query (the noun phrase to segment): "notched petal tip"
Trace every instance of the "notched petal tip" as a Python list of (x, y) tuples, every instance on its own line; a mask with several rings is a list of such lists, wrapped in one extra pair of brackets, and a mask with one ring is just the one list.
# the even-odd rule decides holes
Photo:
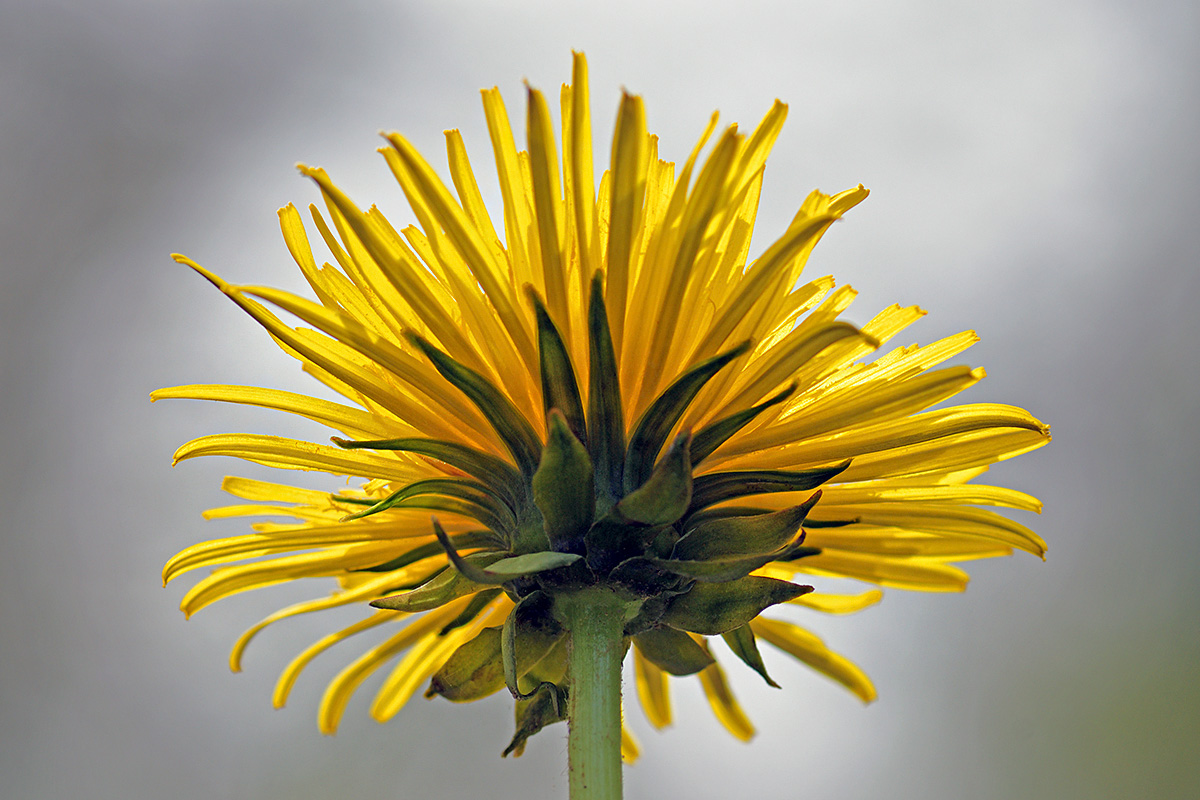
[(327, 172), (323, 168), (317, 167), (312, 167), (302, 162), (296, 162), (295, 167), (300, 174), (310, 178), (319, 183), (322, 180), (328, 180)]

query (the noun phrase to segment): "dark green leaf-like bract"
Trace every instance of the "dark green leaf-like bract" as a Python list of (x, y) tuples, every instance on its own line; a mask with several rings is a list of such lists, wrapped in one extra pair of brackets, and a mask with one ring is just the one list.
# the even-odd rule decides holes
[(552, 409), (557, 409), (565, 418), (573, 434), (582, 442), (586, 443), (588, 439), (584, 412), (576, 375), (566, 348), (560, 334), (537, 293), (530, 287), (526, 287), (528, 295), (535, 309), (538, 332), (539, 360), (544, 412), (548, 415)]
[(749, 624), (724, 632), (721, 636), (734, 653), (745, 663), (761, 675), (767, 684), (775, 688), (780, 688), (778, 684), (769, 676), (756, 643), (755, 636)]
[(516, 731), (512, 740), (503, 752), (504, 757), (510, 754), (522, 755), (527, 740), (548, 725), (566, 720), (567, 709), (566, 690), (551, 683), (541, 683), (531, 696), (518, 699), (515, 706)]
[(532, 479), (533, 499), (542, 515), (544, 531), (553, 549), (566, 551), (575, 551), (582, 547), (583, 538), (591, 524), (595, 508), (595, 482), (592, 462), (585, 447), (572, 432), (564, 415), (555, 409), (547, 416), (548, 438), (542, 452), (540, 464)]
[(682, 560), (695, 560), (699, 561), (732, 557), (764, 555), (778, 551), (792, 541), (808, 513), (819, 499), (821, 493), (817, 491), (802, 505), (767, 514), (716, 519), (699, 524), (676, 543), (672, 557)]
[(589, 347), (588, 447), (596, 471), (598, 492), (611, 504), (622, 495), (623, 469), (626, 443), (623, 412), (616, 361), (603, 294), (603, 272), (597, 271), (591, 280), (588, 317)]
[(523, 696), (518, 687), (518, 679), (535, 666), (555, 645), (563, 636), (565, 632), (553, 615), (551, 597), (539, 591), (535, 591), (520, 600), (506, 619), (502, 630), (501, 647), (504, 682), (515, 697)]
[(691, 471), (690, 442), (691, 437), (687, 434), (680, 434), (643, 485), (617, 502), (616, 509), (621, 520), (647, 526), (670, 525), (678, 521), (686, 512), (691, 502), (693, 480)]
[(332, 436), (332, 442), (345, 449), (367, 449), (409, 452), (437, 459), (468, 474), (492, 488), (512, 506), (525, 494), (524, 483), (520, 473), (504, 460), (460, 443), (417, 437), (408, 437), (385, 440), (349, 440)]
[(833, 466), (799, 471), (769, 470), (717, 472), (699, 476), (694, 479), (693, 497), (689, 512), (693, 514), (709, 506), (738, 498), (760, 494), (810, 490), (818, 487), (845, 470), (851, 464), (849, 460)]
[(503, 687), (505, 682), (501, 659), (501, 629), (490, 627), (482, 630), (472, 639), (460, 646), (433, 676), (425, 697), (442, 696), (454, 702), (469, 702), (491, 695)]
[(687, 633), (668, 627), (654, 627), (632, 637), (634, 644), (644, 657), (669, 674), (681, 676), (695, 674), (714, 663), (712, 656)]
[(624, 480), (624, 491), (628, 493), (640, 487), (650, 473), (659, 453), (669, 434), (703, 386), (725, 366), (748, 350), (750, 342), (745, 342), (725, 352), (701, 362), (684, 373), (656, 398), (639, 419), (630, 437), (625, 459)]
[(814, 587), (758, 576), (750, 576), (734, 581), (715, 583), (697, 583), (686, 593), (673, 598), (661, 618), (662, 623), (681, 630), (706, 635), (717, 635), (747, 623), (769, 606), (784, 602), (812, 591)]
[(419, 335), (409, 333), (408, 339), (426, 355), (440, 374), (470, 399), (492, 425), (510, 452), (522, 475), (532, 475), (536, 468), (541, 447), (536, 434), (509, 398), (481, 374), (459, 363)]
[(696, 433), (692, 443), (692, 465), (696, 466), (715, 451), (721, 445), (748, 424), (764, 410), (786, 400), (794, 391), (796, 387), (792, 384), (762, 403), (745, 410), (735, 413), (709, 424)]

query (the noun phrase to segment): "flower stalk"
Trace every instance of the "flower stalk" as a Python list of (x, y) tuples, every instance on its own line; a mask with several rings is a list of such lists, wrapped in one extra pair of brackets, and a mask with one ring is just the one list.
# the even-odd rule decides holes
[(623, 635), (625, 605), (615, 593), (602, 587), (591, 587), (558, 597), (558, 607), (569, 636), (569, 658), (570, 691), (568, 701), (568, 747), (570, 800), (619, 800), (622, 795), (621, 730), (621, 667), (625, 650)]

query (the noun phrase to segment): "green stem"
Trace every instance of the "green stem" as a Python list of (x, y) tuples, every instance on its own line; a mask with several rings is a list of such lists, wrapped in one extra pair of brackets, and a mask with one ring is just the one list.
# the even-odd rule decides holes
[(597, 586), (558, 597), (559, 605), (569, 632), (569, 655), (568, 744), (570, 800), (620, 800), (622, 792), (621, 736), (621, 666), (623, 659), (624, 604), (610, 591)]

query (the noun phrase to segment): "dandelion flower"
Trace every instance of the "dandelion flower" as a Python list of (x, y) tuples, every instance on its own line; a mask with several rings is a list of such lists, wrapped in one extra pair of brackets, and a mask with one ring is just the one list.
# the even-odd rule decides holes
[[(987, 507), (1040, 511), (1039, 501), (1022, 492), (973, 482), (993, 464), (1047, 444), (1048, 428), (1021, 408), (988, 403), (933, 408), (981, 380), (983, 370), (945, 364), (977, 341), (973, 331), (873, 355), (925, 313), (917, 307), (889, 306), (860, 328), (839, 319), (856, 295), (827, 277), (800, 279), (809, 254), (828, 228), (868, 195), (861, 185), (833, 195), (811, 192), (784, 232), (754, 261), (748, 253), (767, 157), (788, 109), (778, 101), (749, 136), (712, 120), (681, 168), (660, 158), (639, 97), (625, 94), (619, 104), (610, 167), (596, 185), (585, 59), (576, 53), (572, 81), (561, 90), (561, 160), (546, 97), (528, 88), (525, 150), (518, 150), (500, 93), (486, 89), (482, 99), (503, 201), (503, 220), (489, 218), (459, 131), (446, 131), (450, 188), (402, 135), (389, 133), (381, 150), (418, 222), (399, 231), (374, 207), (362, 211), (320, 168), (299, 167), (319, 187), (324, 207), (309, 206), (313, 227), (336, 263), (317, 264), (298, 208), (279, 210), (283, 238), (317, 301), (262, 286), (233, 286), (182, 255), (175, 258), (196, 270), (254, 319), (309, 373), (346, 401), (334, 402), (267, 388), (197, 384), (160, 390), (151, 397), (206, 399), (261, 406), (300, 415), (337, 431), (330, 445), (257, 434), (207, 435), (181, 446), (174, 459), (226, 455), (281, 469), (317, 470), (362, 481), (332, 494), (231, 476), (223, 487), (246, 503), (212, 510), (208, 517), (287, 516), (295, 523), (256, 522), (250, 534), (196, 544), (168, 561), (163, 580), (213, 566), (181, 601), (186, 615), (238, 592), (305, 578), (334, 578), (336, 592), (279, 610), (246, 631), (230, 654), (235, 672), (252, 637), (276, 621), (341, 606), (362, 606), (364, 618), (317, 641), (286, 666), (273, 699), (282, 707), (302, 670), (315, 658), (372, 628), (386, 628), (386, 639), (356, 655), (324, 691), (318, 727), (334, 733), (350, 696), (367, 676), (389, 665), (370, 714), (387, 721), (418, 691), (460, 703), (507, 689), (516, 697), (516, 731), (505, 755), (582, 704), (600, 704), (610, 739), (619, 727), (619, 691), (598, 699), (588, 669), (617, 674), (630, 642), (639, 703), (655, 728), (671, 724), (670, 679), (697, 675), (719, 721), (740, 740), (755, 732), (715, 658), (724, 649), (774, 686), (760, 653), (762, 643), (783, 651), (870, 702), (876, 693), (862, 670), (794, 622), (759, 615), (779, 603), (832, 614), (857, 611), (880, 600), (878, 588), (852, 595), (821, 593), (796, 579), (852, 578), (883, 588), (961, 592), (968, 577), (954, 562), (1046, 549), (1036, 533)], [(637, 747), (626, 733), (618, 742), (628, 759)]]

